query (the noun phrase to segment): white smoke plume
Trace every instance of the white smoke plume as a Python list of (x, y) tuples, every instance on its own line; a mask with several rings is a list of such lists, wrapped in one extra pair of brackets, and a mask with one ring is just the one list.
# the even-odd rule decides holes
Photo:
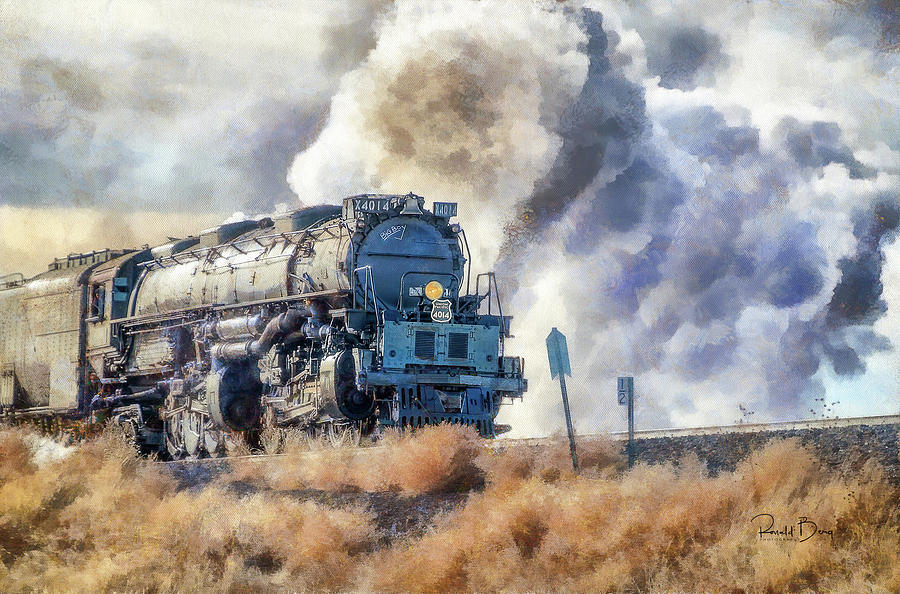
[(48, 437), (32, 434), (28, 434), (25, 438), (32, 455), (32, 460), (39, 468), (59, 461), (64, 459), (74, 451), (74, 448), (65, 445)]
[[(512, 352), (526, 354), (531, 388), (525, 400), (502, 413), (518, 434), (544, 434), (560, 426), (559, 398), (547, 371), (543, 339), (553, 325), (568, 335), (573, 362), (572, 399), (578, 430), (614, 429), (622, 422), (612, 393), (616, 375), (636, 376), (639, 427), (733, 422), (741, 404), (760, 420), (810, 415), (813, 399), (884, 375), (880, 366), (897, 364), (892, 340), (899, 329), (890, 313), (900, 305), (892, 291), (884, 292), (882, 269), (896, 269), (890, 245), (900, 216), (897, 199), (900, 182), (896, 10), (883, 3), (803, 5), (746, 4), (723, 11), (718, 3), (590, 3), (578, 7), (539, 3), (458, 3), (439, 5), (400, 1), (380, 15), (373, 49), (359, 67), (344, 75), (319, 138), (295, 158), (287, 179), (303, 203), (330, 202), (357, 191), (416, 192), (436, 200), (457, 200), (472, 243), (483, 247), (475, 263), (496, 266), (506, 279), (507, 310), (515, 314)], [(878, 385), (873, 414), (896, 403), (896, 378)], [(860, 395), (847, 394), (844, 412), (865, 409)]]
[(329, 121), (314, 144), (295, 158), (287, 179), (303, 203), (335, 202), (343, 196), (365, 192), (415, 192), (435, 200), (459, 200), (462, 220), (479, 240), (471, 242), (478, 263), (491, 265), (500, 242), (480, 240), (484, 237), (501, 237), (504, 220), (511, 216), (515, 204), (530, 192), (534, 180), (547, 172), (562, 141), (556, 131), (560, 114), (574, 99), (585, 80), (588, 57), (578, 50), (586, 38), (578, 23), (561, 12), (550, 12), (535, 3), (450, 3), (397, 2), (383, 20), (376, 45), (359, 68), (345, 75), (331, 104)]

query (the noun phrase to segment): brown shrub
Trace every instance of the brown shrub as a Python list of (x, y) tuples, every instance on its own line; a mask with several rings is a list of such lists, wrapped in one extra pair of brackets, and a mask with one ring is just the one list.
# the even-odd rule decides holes
[[(502, 489), (506, 486), (514, 486), (516, 482), (532, 477), (538, 477), (545, 482), (553, 482), (563, 479), (572, 479), (575, 475), (572, 463), (568, 440), (561, 435), (552, 437), (549, 443), (543, 442), (538, 445), (512, 442), (508, 444), (498, 443), (494, 448), (484, 449), (476, 460), (476, 464), (485, 472), (488, 480), (493, 487)], [(627, 462), (621, 453), (621, 445), (607, 437), (585, 439), (577, 437), (576, 446), (579, 463), (579, 474), (584, 477), (610, 477), (625, 469)]]
[[(467, 591), (859, 591), (900, 592), (900, 494), (873, 462), (851, 480), (822, 469), (812, 454), (792, 440), (777, 441), (750, 455), (734, 472), (711, 477), (695, 455), (660, 467), (640, 464), (625, 472), (617, 445), (607, 441), (580, 445), (584, 471), (577, 477), (571, 470), (565, 441), (546, 450), (515, 446), (487, 452), (474, 434), (456, 427), (436, 427), (410, 435), (391, 434), (378, 447), (356, 450), (293, 446), (286, 456), (263, 463), (236, 461), (235, 474), (246, 464), (243, 480), (263, 483), (261, 492), (242, 498), (220, 483), (195, 491), (177, 492), (164, 466), (136, 458), (125, 438), (112, 432), (80, 446), (64, 460), (34, 466), (16, 440), (25, 440), (17, 432), (0, 432), (5, 478), (0, 488), (0, 591), (256, 591), (260, 590)], [(364, 489), (436, 494), (475, 487), (484, 480), (486, 488), (472, 490), (460, 509), (437, 518), (424, 536), (377, 547), (372, 513), (359, 507), (336, 508), (299, 500), (277, 488)], [(760, 512), (773, 515), (777, 527), (790, 524), (797, 534), (799, 517), (808, 517), (834, 536), (820, 534), (808, 541), (761, 539), (759, 522), (750, 520)]]
[[(695, 456), (683, 459), (677, 466), (639, 466), (621, 476), (597, 478), (581, 476), (551, 483), (541, 480), (542, 466), (533, 462), (528, 473), (522, 463), (503, 466), (505, 476), (516, 475), (514, 480), (498, 481), (495, 475), (488, 476), (493, 488), (470, 496), (466, 506), (417, 542), (374, 553), (364, 587), (389, 591), (535, 591), (726, 591), (736, 588), (752, 591), (818, 590), (841, 591), (896, 591), (900, 550), (898, 494), (873, 464), (857, 480), (849, 483), (822, 473), (810, 452), (791, 440), (774, 442), (745, 461), (736, 471), (711, 479)], [(751, 518), (758, 513), (771, 513), (780, 524), (791, 524), (797, 534), (799, 516), (817, 520), (821, 528), (834, 531), (834, 543), (823, 534), (808, 542), (760, 540)]]
[(354, 573), (342, 570), (354, 566), (354, 558), (370, 548), (371, 517), (360, 509), (338, 510), (265, 493), (244, 499), (214, 486), (197, 492), (176, 492), (173, 479), (162, 465), (137, 458), (125, 437), (109, 430), (100, 439), (85, 443), (65, 459), (8, 480), (0, 488), (0, 541), (4, 564), (0, 577), (0, 591), (217, 591), (268, 588), (311, 590), (332, 590), (348, 588)]
[(464, 426), (444, 424), (423, 428), (411, 434), (387, 433), (383, 440), (384, 447), (366, 467), (364, 476), (359, 485), (365, 489), (397, 489), (407, 493), (423, 493), (465, 491), (483, 483), (483, 474), (474, 462), (483, 449), (483, 442), (474, 428)]
[(250, 478), (261, 478), (269, 487), (279, 490), (312, 488), (326, 490), (398, 491), (411, 494), (464, 491), (483, 483), (483, 474), (474, 461), (482, 451), (483, 442), (472, 428), (451, 425), (428, 426), (413, 433), (386, 432), (376, 447), (359, 448), (348, 445), (335, 447), (323, 440), (314, 440), (288, 435), (283, 442), (284, 456), (266, 461), (244, 460), (231, 462), (235, 472), (222, 478), (225, 482), (244, 481)]
[(13, 428), (4, 428), (0, 433), (0, 485), (13, 478), (32, 473), (37, 469), (33, 461), (32, 452), (26, 440), (29, 433), (23, 429)]

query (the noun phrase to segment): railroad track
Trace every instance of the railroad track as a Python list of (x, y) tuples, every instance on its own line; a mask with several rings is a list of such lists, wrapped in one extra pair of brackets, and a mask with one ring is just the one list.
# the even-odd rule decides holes
[[(760, 423), (749, 423), (725, 425), (715, 425), (691, 428), (670, 428), (643, 430), (634, 431), (635, 439), (667, 438), (735, 433), (754, 433), (835, 428), (868, 425), (887, 425), (900, 424), (900, 415), (881, 415), (877, 416), (855, 417), (827, 419), (815, 419)], [(628, 436), (627, 430), (615, 432), (603, 433), (579, 434), (580, 438), (597, 438), (604, 436), (617, 440), (627, 440)], [(498, 443), (506, 442), (529, 443), (539, 444), (551, 441), (557, 438), (530, 438), (506, 439), (502, 438), (494, 441)]]
[[(185, 458), (177, 460), (159, 461), (156, 463), (176, 468), (180, 467), (199, 464), (211, 466), (224, 465), (235, 461), (264, 462), (286, 457), (288, 454), (257, 454), (211, 458), (201, 458), (197, 459)], [(372, 455), (387, 448), (384, 446), (373, 445), (373, 446), (350, 448), (354, 456), (363, 455)], [(326, 446), (320, 449), (311, 449), (300, 453), (303, 456), (312, 458), (334, 450)]]
[[(756, 433), (834, 428), (869, 425), (900, 425), (900, 414), (847, 418), (799, 420), (765, 423), (752, 423), (725, 425), (717, 425), (689, 428), (667, 428), (635, 431), (635, 440), (662, 438), (669, 438), (737, 433)], [(237, 460), (246, 460), (259, 463), (287, 456), (283, 454), (255, 454), (221, 458), (186, 459), (171, 461), (162, 461), (158, 463), (176, 467), (194, 464), (215, 465)], [(531, 445), (536, 446), (547, 445), (560, 441), (564, 436), (535, 438), (500, 438), (484, 442), (484, 447), (490, 449), (501, 449), (514, 445)], [(627, 441), (627, 432), (579, 434), (577, 438), (589, 440), (607, 437), (619, 441)], [(364, 456), (375, 455), (385, 447), (374, 445), (354, 449), (354, 456)], [(304, 452), (304, 456), (314, 457), (328, 451), (326, 448)]]

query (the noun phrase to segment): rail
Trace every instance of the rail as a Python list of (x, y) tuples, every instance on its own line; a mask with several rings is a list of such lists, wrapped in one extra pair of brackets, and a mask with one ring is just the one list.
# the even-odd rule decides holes
[[(333, 224), (290, 232), (272, 233), (264, 235), (240, 238), (215, 246), (206, 246), (199, 248), (145, 261), (138, 265), (148, 269), (165, 268), (171, 266), (184, 264), (191, 261), (197, 261), (209, 258), (209, 256), (221, 257), (222, 255), (218, 248), (231, 247), (243, 254), (247, 253), (238, 246), (255, 243), (263, 254), (280, 240), (298, 246), (310, 241), (315, 241), (326, 235), (332, 238), (339, 238), (344, 224), (339, 222)], [(333, 231), (337, 229), (337, 234)]]
[[(855, 417), (843, 419), (814, 419), (799, 421), (787, 421), (772, 423), (748, 423), (741, 425), (713, 425), (705, 427), (658, 429), (635, 431), (635, 439), (651, 439), (661, 437), (675, 437), (697, 435), (712, 435), (716, 433), (761, 433), (773, 431), (812, 429), (825, 429), (835, 427), (850, 427), (860, 425), (900, 425), (900, 415), (881, 415), (866, 417)], [(213, 465), (226, 464), (230, 461), (243, 460), (262, 463), (268, 460), (274, 460), (287, 457), (289, 454), (252, 454), (220, 458), (183, 459), (157, 462), (161, 464), (175, 467), (189, 464), (206, 464)], [(538, 437), (516, 438), (502, 437), (481, 442), (483, 448), (490, 450), (501, 449), (514, 445), (530, 445), (537, 446), (546, 445), (560, 441), (563, 437)], [(375, 456), (386, 450), (388, 446), (374, 445), (353, 448), (352, 455)], [(624, 431), (609, 433), (592, 433), (578, 435), (582, 439), (596, 439), (602, 437), (611, 437), (617, 441), (628, 439), (628, 433)], [(305, 451), (300, 456), (313, 458), (327, 453), (328, 448)]]
[[(827, 419), (816, 419), (785, 421), (766, 423), (750, 423), (690, 428), (670, 428), (635, 431), (635, 437), (646, 439), (662, 437), (673, 437), (707, 435), (727, 433), (743, 433), (766, 432), (833, 428), (866, 425), (887, 425), (900, 424), (900, 415), (883, 415), (875, 416)], [(610, 433), (614, 437), (627, 439), (627, 431)]]
[[(738, 433), (757, 433), (798, 430), (824, 429), (868, 425), (900, 425), (900, 415), (879, 415), (877, 416), (853, 417), (830, 419), (817, 419), (782, 421), (766, 423), (752, 423), (704, 426), (691, 428), (669, 428), (638, 430), (634, 432), (635, 439), (669, 438)], [(538, 445), (542, 443), (553, 441), (554, 437), (530, 438), (501, 438), (494, 441), (499, 445), (506, 443), (521, 443)], [(590, 438), (609, 437), (616, 440), (627, 440), (628, 431), (617, 431), (615, 432), (578, 434), (580, 438)]]
[[(765, 432), (872, 425), (900, 425), (900, 415), (885, 415), (836, 419), (820, 419), (748, 424), (698, 427), (694, 428), (673, 428), (635, 431), (635, 439), (644, 439), (715, 434), (720, 433), (742, 433)], [(165, 465), (176, 466), (188, 464), (221, 464), (236, 460), (245, 460), (262, 463), (266, 461), (287, 457), (287, 454), (253, 454), (221, 458), (207, 458), (196, 460), (187, 459), (158, 462)], [(529, 445), (538, 446), (547, 445), (560, 441), (563, 437), (521, 438), (501, 438), (482, 441), (482, 447), (489, 450), (500, 449), (514, 445)], [(388, 446), (376, 445), (357, 447), (352, 450), (352, 455), (375, 456), (386, 450)], [(627, 439), (627, 432), (580, 434), (579, 439), (595, 439), (603, 437), (610, 437), (618, 441)], [(303, 452), (301, 456), (314, 458), (328, 452), (327, 448)]]
[(0, 290), (5, 289), (12, 288), (23, 285), (25, 282), (25, 278), (23, 274), (18, 272), (16, 272), (0, 276)]

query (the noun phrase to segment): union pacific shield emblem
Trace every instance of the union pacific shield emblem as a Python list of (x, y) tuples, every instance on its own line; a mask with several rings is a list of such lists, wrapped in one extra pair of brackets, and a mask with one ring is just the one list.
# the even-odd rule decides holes
[(438, 299), (433, 301), (431, 315), (432, 321), (443, 323), (450, 322), (452, 318), (451, 305), (451, 301), (444, 299)]

